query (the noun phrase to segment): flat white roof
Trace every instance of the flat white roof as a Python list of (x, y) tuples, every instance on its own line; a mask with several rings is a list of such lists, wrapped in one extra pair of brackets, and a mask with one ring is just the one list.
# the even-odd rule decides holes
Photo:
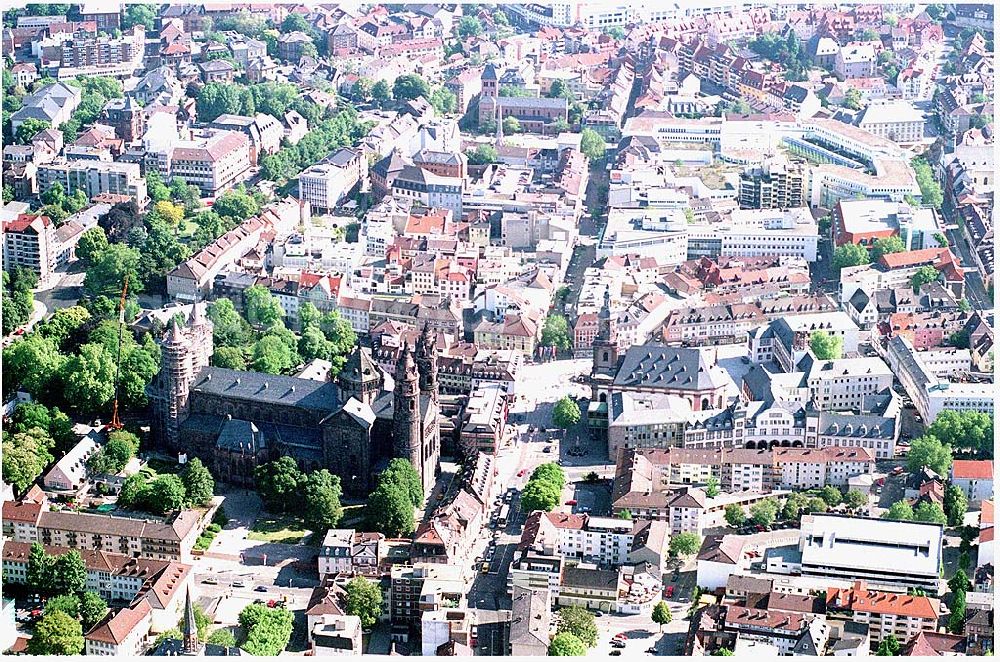
[(840, 568), (856, 568), (860, 570), (904, 572), (925, 577), (937, 577), (941, 560), (943, 528), (939, 525), (915, 522), (905, 522), (866, 518), (857, 518), (822, 515), (803, 516), (801, 549), (803, 565), (830, 566)]

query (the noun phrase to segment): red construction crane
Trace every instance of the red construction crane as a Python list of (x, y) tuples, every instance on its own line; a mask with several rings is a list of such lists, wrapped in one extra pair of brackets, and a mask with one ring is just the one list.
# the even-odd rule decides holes
[(115, 390), (112, 419), (110, 423), (106, 426), (106, 430), (113, 431), (122, 429), (123, 425), (120, 420), (119, 415), (119, 385), (123, 336), (125, 325), (125, 309), (128, 281), (128, 274), (126, 274), (124, 280), (119, 306), (119, 325), (118, 346), (116, 362)]

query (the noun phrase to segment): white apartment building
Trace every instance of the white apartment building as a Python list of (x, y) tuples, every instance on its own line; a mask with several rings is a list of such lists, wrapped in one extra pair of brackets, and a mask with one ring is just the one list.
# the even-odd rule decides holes
[(874, 357), (860, 357), (856, 358), (825, 361), (814, 360), (806, 372), (805, 379), (811, 397), (821, 411), (862, 410), (865, 396), (870, 396), (892, 387), (893, 373), (881, 358)]
[(923, 139), (925, 120), (923, 114), (910, 101), (888, 101), (879, 103), (872, 103), (863, 111), (858, 123), (859, 127), (879, 137), (901, 144), (910, 144), (919, 142)]
[(732, 211), (727, 222), (715, 224), (691, 224), (688, 228), (688, 259), (696, 259), (703, 256), (715, 257), (722, 256), (752, 257), (774, 255), (801, 257), (808, 262), (816, 262), (819, 235), (818, 226), (807, 207), (789, 209), (752, 209)]
[(337, 151), (322, 162), (314, 165), (299, 174), (299, 199), (308, 201), (313, 209), (328, 212), (339, 206), (364, 175), (363, 165), (366, 161), (360, 151), (344, 148)]
[(325, 576), (341, 573), (351, 573), (353, 568), (352, 550), (355, 533), (353, 529), (330, 529), (324, 538), (321, 550), (318, 556), (318, 565), (319, 575), (321, 579)]
[(565, 559), (570, 559), (586, 562), (619, 565), (626, 562), (633, 539), (633, 521), (629, 520), (552, 512), (542, 514), (538, 533), (534, 542), (553, 544), (556, 552)]
[(38, 166), (37, 174), (39, 191), (43, 191), (60, 182), (67, 195), (80, 188), (89, 199), (104, 193), (131, 196), (140, 208), (144, 209), (148, 201), (146, 183), (138, 163), (107, 162), (94, 160), (78, 160), (68, 161), (61, 159)]
[(923, 359), (922, 352), (917, 352), (906, 338), (894, 335), (889, 341), (886, 350), (887, 359), (892, 370), (913, 402), (918, 412), (927, 424), (932, 423), (940, 412), (946, 410), (962, 411), (971, 410), (993, 414), (995, 395), (993, 384), (952, 382), (945, 378), (938, 377), (935, 372)]
[(215, 197), (248, 177), (251, 166), (250, 151), (251, 141), (244, 133), (233, 131), (216, 131), (207, 136), (187, 141), (179, 141), (168, 146), (164, 151), (147, 154), (147, 167), (156, 167), (165, 181), (178, 177), (184, 178), (187, 184), (197, 186), (205, 196)]
[(828, 485), (839, 487), (846, 486), (850, 477), (873, 472), (875, 468), (875, 459), (873, 454), (865, 448), (838, 448), (828, 447), (819, 449), (781, 448), (773, 448), (774, 462), (779, 471), (778, 484), (785, 489), (803, 490), (822, 487)]
[(89, 656), (124, 656), (136, 658), (144, 652), (147, 636), (150, 632), (153, 611), (148, 601), (142, 600), (137, 605), (124, 608), (86, 634), (85, 641), (85, 654)]
[(40, 282), (46, 282), (56, 268), (57, 256), (56, 227), (47, 216), (27, 214), (19, 214), (16, 218), (3, 222), (3, 253), (4, 269), (11, 269), (18, 266), (38, 274)]
[(798, 550), (801, 554), (801, 575), (835, 579), (864, 580), (867, 584), (879, 589), (900, 592), (919, 587), (932, 595), (938, 595), (940, 581), (939, 570), (942, 559), (943, 529), (941, 525), (924, 523), (814, 514), (803, 516)]

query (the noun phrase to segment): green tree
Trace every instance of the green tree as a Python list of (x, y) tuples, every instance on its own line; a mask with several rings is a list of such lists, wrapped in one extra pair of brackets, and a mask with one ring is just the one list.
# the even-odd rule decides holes
[(467, 160), (469, 165), (486, 165), (498, 162), (498, 154), (496, 149), (490, 145), (480, 145), (466, 153)]
[(628, 509), (622, 509), (618, 511), (616, 516), (618, 519), (629, 520), (633, 519), (632, 512)]
[(9, 393), (19, 385), (27, 391), (37, 396), (46, 394), (54, 384), (58, 382), (58, 378), (68, 357), (60, 353), (54, 342), (37, 334), (33, 334), (27, 338), (11, 345), (3, 350), (4, 392)]
[(820, 330), (812, 331), (810, 338), (810, 347), (818, 359), (823, 360), (827, 360), (838, 359), (842, 357), (843, 343), (843, 336), (833, 334)]
[(913, 508), (906, 500), (900, 500), (890, 506), (886, 512), (882, 514), (882, 519), (897, 521), (914, 521), (915, 519)]
[(187, 499), (192, 505), (204, 506), (209, 504), (214, 494), (215, 481), (211, 473), (199, 458), (193, 458), (187, 464), (181, 474), (181, 478), (184, 486)]
[(968, 507), (968, 499), (964, 491), (957, 486), (949, 484), (945, 489), (944, 502), (944, 511), (947, 517), (947, 524), (950, 526), (962, 526)]
[(427, 82), (421, 77), (415, 74), (405, 74), (396, 78), (393, 84), (392, 92), (393, 98), (399, 101), (412, 100), (422, 96), (426, 99), (430, 96), (430, 88)]
[(548, 347), (555, 347), (560, 351), (568, 351), (573, 345), (567, 321), (564, 316), (556, 314), (551, 314), (546, 317), (542, 330), (541, 345)]
[(832, 264), (833, 268), (839, 272), (842, 268), (868, 264), (872, 261), (868, 252), (863, 246), (855, 244), (846, 244), (837, 247), (834, 251)]
[(65, 387), (65, 396), (71, 407), (82, 412), (94, 412), (102, 410), (113, 398), (115, 370), (113, 357), (109, 356), (103, 346), (90, 343), (81, 346), (78, 355), (65, 362), (61, 371), (61, 377)]
[(726, 523), (734, 528), (738, 528), (744, 525), (746, 521), (746, 516), (741, 507), (737, 504), (730, 504), (726, 507), (724, 515)]
[(81, 597), (80, 601), (79, 612), (84, 631), (89, 631), (98, 623), (103, 619), (108, 612), (108, 605), (98, 594), (92, 591), (85, 591)]
[(392, 90), (388, 83), (384, 80), (378, 80), (372, 87), (371, 96), (380, 106), (385, 107), (392, 99)]
[(122, 244), (110, 244), (99, 254), (94, 262), (88, 267), (83, 285), (84, 293), (90, 297), (106, 296), (118, 301), (126, 275), (129, 280), (129, 293), (138, 294), (142, 289), (142, 283), (139, 278), (140, 253), (135, 249)]
[(720, 492), (719, 481), (715, 476), (710, 476), (707, 481), (705, 489), (706, 496), (710, 498), (714, 498), (718, 496)]
[(936, 209), (940, 209), (943, 202), (943, 195), (941, 186), (936, 179), (932, 168), (925, 158), (921, 157), (916, 157), (911, 161), (911, 165), (914, 171), (916, 180), (921, 192), (922, 205)]
[(718, 647), (713, 654), (713, 656), (734, 656), (734, 652), (726, 647)]
[(697, 534), (690, 532), (685, 532), (671, 536), (669, 544), (669, 550), (671, 555), (678, 556), (690, 556), (697, 553), (701, 546), (701, 539)]
[(147, 188), (147, 192), (150, 198), (154, 203), (169, 200), (170, 196), (170, 189), (164, 183), (158, 171), (153, 169), (149, 169), (145, 177)]
[(465, 16), (460, 19), (457, 28), (458, 36), (462, 39), (481, 35), (483, 32), (483, 28), (479, 19), (473, 16)]
[(755, 503), (750, 508), (750, 519), (757, 525), (768, 527), (773, 524), (777, 515), (779, 508), (778, 502), (772, 498), (768, 498)]
[(503, 130), (505, 135), (511, 135), (520, 133), (522, 130), (519, 120), (515, 117), (509, 116), (503, 119), (502, 124)]
[(252, 365), (255, 371), (271, 374), (281, 374), (286, 372), (296, 364), (296, 355), (281, 338), (275, 335), (266, 335), (255, 343), (252, 350)]
[(139, 509), (143, 508), (149, 497), (149, 487), (146, 480), (142, 474), (134, 474), (124, 481), (118, 497), (118, 506), (128, 509), (134, 508)]
[(916, 521), (946, 525), (948, 520), (940, 504), (923, 501), (914, 510), (914, 518)]
[(583, 607), (575, 606), (570, 606), (559, 610), (560, 620), (556, 633), (570, 633), (579, 639), (583, 644), (589, 648), (596, 645), (598, 633), (595, 616)]
[(64, 594), (50, 598), (46, 603), (42, 614), (50, 614), (57, 611), (64, 613), (74, 618), (78, 618), (80, 613), (80, 598), (72, 594)]
[(122, 21), (122, 28), (127, 30), (137, 25), (143, 25), (146, 31), (153, 31), (155, 25), (156, 13), (156, 8), (154, 5), (142, 4), (126, 5)]
[(244, 291), (244, 302), (248, 321), (253, 326), (260, 329), (268, 328), (283, 320), (285, 312), (277, 298), (266, 288), (260, 285), (254, 285)]
[(943, 233), (935, 233), (933, 236), (939, 247), (946, 247), (949, 245), (949, 241)]
[(922, 467), (927, 466), (940, 475), (945, 476), (952, 465), (952, 450), (950, 446), (944, 444), (934, 436), (924, 435), (912, 441), (907, 457), (907, 465), (910, 471), (919, 471)]
[(840, 505), (843, 500), (843, 498), (839, 489), (830, 485), (826, 485), (819, 490), (819, 496), (828, 506), (832, 508)]
[(548, 650), (548, 656), (584, 656), (587, 652), (587, 647), (578, 637), (568, 632), (564, 632), (556, 635), (550, 643)]
[(286, 648), (292, 634), (294, 618), (292, 612), (283, 607), (269, 608), (262, 604), (251, 604), (244, 608), (240, 613), (238, 620), (240, 626), (247, 634), (241, 648), (252, 655), (261, 656), (276, 656)]
[(424, 502), (424, 492), (421, 477), (411, 463), (401, 458), (393, 458), (379, 476), (378, 483), (388, 482), (396, 485), (408, 496), (413, 508), (419, 508)]
[(846, 494), (844, 498), (844, 502), (850, 509), (856, 509), (868, 503), (868, 498), (860, 491), (856, 489), (851, 489)]
[(361, 577), (355, 577), (344, 586), (347, 597), (346, 612), (350, 615), (357, 616), (360, 620), (363, 629), (368, 630), (374, 627), (382, 613), (383, 607), (383, 598), (381, 589), (378, 584)]
[(597, 161), (601, 159), (605, 156), (606, 148), (605, 139), (592, 129), (585, 128), (581, 133), (580, 151), (592, 161)]
[(218, 367), (236, 370), (247, 370), (247, 364), (246, 359), (242, 350), (236, 347), (220, 347), (214, 350), (212, 358), (212, 365)]
[(232, 648), (236, 646), (236, 640), (231, 630), (227, 628), (220, 628), (211, 632), (208, 638), (207, 643), (228, 648)]
[(581, 415), (580, 409), (576, 402), (568, 396), (563, 396), (555, 405), (553, 411), (553, 423), (560, 428), (564, 429), (568, 429), (575, 426), (579, 422)]
[(122, 471), (138, 450), (140, 440), (134, 434), (124, 431), (115, 431), (110, 434), (108, 442), (97, 452), (88, 459), (87, 465), (90, 470), (99, 474), (117, 474)]
[(227, 192), (220, 196), (213, 205), (213, 211), (221, 217), (230, 217), (240, 222), (258, 214), (260, 210), (260, 205), (253, 196), (242, 190), (234, 189)]
[(351, 96), (355, 101), (364, 102), (371, 100), (374, 83), (370, 78), (361, 77), (352, 85), (351, 92)]
[(32, 637), (28, 642), (27, 652), (32, 655), (81, 655), (84, 650), (84, 641), (81, 623), (74, 618), (60, 611), (56, 611), (42, 617), (35, 629)]
[(25, 491), (41, 474), (53, 460), (52, 453), (53, 441), (46, 431), (39, 428), (35, 428), (18, 434), (5, 434), (3, 438), (3, 480), (12, 485), (18, 494)]
[(905, 245), (900, 237), (895, 235), (893, 236), (876, 239), (872, 248), (872, 257), (873, 261), (878, 261), (883, 255), (905, 251)]
[(221, 298), (209, 304), (207, 311), (207, 316), (213, 323), (213, 339), (216, 347), (244, 347), (250, 340), (251, 330), (249, 325), (236, 310), (232, 301), (227, 298)]
[(993, 443), (994, 434), (993, 429), (994, 424), (992, 416), (986, 413), (970, 410), (943, 410), (934, 420), (927, 433), (954, 449), (959, 449), (969, 452), (978, 452), (985, 457), (992, 457)]
[(428, 100), (439, 115), (454, 113), (456, 109), (457, 103), (456, 97), (451, 91), (444, 87), (437, 87), (431, 94)]
[(883, 639), (878, 648), (876, 654), (878, 656), (898, 656), (901, 647), (894, 634), (890, 634), (885, 638)]
[(652, 614), (652, 618), (653, 622), (658, 624), (662, 633), (662, 626), (672, 622), (672, 613), (668, 604), (664, 601), (659, 601), (654, 607)]
[(616, 40), (621, 40), (625, 38), (625, 32), (623, 28), (618, 26), (614, 26), (607, 29), (604, 32)]
[(87, 574), (86, 566), (78, 550), (72, 550), (56, 558), (52, 566), (51, 577), (51, 589), (57, 593), (63, 593), (82, 594), (86, 588)]
[(186, 497), (184, 485), (180, 477), (170, 474), (165, 474), (156, 477), (148, 486), (148, 506), (160, 514), (165, 514), (183, 508)]
[(55, 558), (47, 554), (41, 543), (33, 542), (30, 548), (29, 556), (26, 571), (26, 579), (28, 585), (36, 587), (42, 591), (49, 591), (52, 584), (52, 575)]
[(255, 471), (255, 477), (257, 488), (266, 509), (272, 513), (281, 513), (295, 506), (297, 493), (305, 478), (294, 459), (287, 456), (283, 456), (269, 463), (259, 466)]
[(33, 118), (29, 118), (20, 123), (15, 134), (19, 144), (25, 145), (30, 143), (33, 137), (42, 131), (51, 127), (50, 122)]
[(542, 481), (529, 481), (525, 486), (521, 493), (520, 500), (522, 510), (529, 513), (538, 510), (549, 512), (558, 505), (560, 499), (561, 493), (557, 487), (550, 483)]
[(948, 623), (948, 630), (954, 634), (962, 634), (965, 626), (965, 618), (967, 609), (966, 600), (966, 590), (955, 591), (952, 601), (951, 608), (951, 613)]
[(563, 80), (557, 79), (552, 82), (547, 96), (550, 98), (563, 98), (572, 103), (575, 99), (575, 95), (568, 85)]
[(844, 95), (843, 107), (852, 110), (860, 110), (861, 108), (862, 96), (859, 90), (855, 88), (848, 88)]
[(369, 498), (367, 512), (368, 528), (380, 532), (391, 538), (409, 535), (415, 530), (414, 510), (411, 500), (400, 486), (392, 482), (380, 482)]
[(312, 531), (320, 531), (337, 527), (342, 517), (343, 511), (340, 500), (341, 494), (341, 484), (339, 476), (332, 475), (327, 469), (312, 472), (306, 479), (302, 491), (303, 521)]
[(911, 283), (914, 293), (919, 293), (920, 288), (926, 284), (935, 282), (941, 279), (941, 274), (932, 266), (923, 266), (911, 277)]

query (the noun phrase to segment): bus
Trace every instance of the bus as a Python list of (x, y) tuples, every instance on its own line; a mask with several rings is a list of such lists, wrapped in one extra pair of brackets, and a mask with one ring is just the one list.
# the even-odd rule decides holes
[(497, 524), (500, 527), (506, 527), (510, 509), (510, 506), (507, 504), (503, 504), (498, 515)]

